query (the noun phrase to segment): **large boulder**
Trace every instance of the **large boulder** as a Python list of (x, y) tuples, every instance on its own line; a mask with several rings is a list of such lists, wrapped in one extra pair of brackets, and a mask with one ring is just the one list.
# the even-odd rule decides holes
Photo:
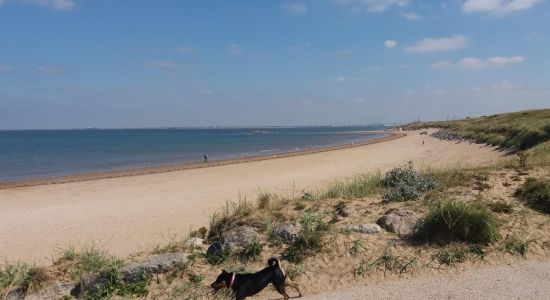
[(281, 223), (275, 227), (274, 232), (275, 236), (282, 240), (283, 242), (288, 243), (292, 243), (295, 241), (299, 234), (302, 229), (302, 227), (300, 223), (288, 222), (284, 222), (282, 223)]
[(256, 229), (252, 227), (248, 226), (239, 226), (223, 233), (221, 235), (223, 246), (230, 249), (234, 249), (241, 248), (254, 241), (258, 241), (260, 237)]
[(416, 225), (419, 219), (415, 212), (408, 210), (401, 209), (392, 211), (378, 219), (377, 224), (383, 228), (391, 232), (401, 235), (409, 235), (413, 232)]
[(144, 275), (146, 276), (152, 274), (159, 274), (171, 271), (183, 265), (188, 262), (188, 253), (166, 253), (164, 254), (152, 255), (147, 257), (141, 261), (133, 263), (121, 269), (120, 273), (124, 281), (130, 283), (139, 281)]

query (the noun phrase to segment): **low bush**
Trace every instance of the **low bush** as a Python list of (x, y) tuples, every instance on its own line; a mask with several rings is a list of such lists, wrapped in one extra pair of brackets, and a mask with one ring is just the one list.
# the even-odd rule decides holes
[(427, 192), (435, 188), (437, 184), (435, 178), (429, 174), (422, 174), (409, 167), (398, 167), (387, 172), (381, 184), (386, 188), (386, 190), (383, 195), (383, 200), (387, 202), (392, 201), (405, 201), (417, 199), (419, 198)]
[(483, 209), (461, 202), (447, 200), (445, 201), (440, 201), (430, 207), (428, 214), (416, 226), (414, 235), (415, 239), (424, 242), (431, 242), (446, 243), (454, 241), (459, 241), (483, 244), (495, 243), (500, 237), (496, 220), (490, 213)]
[(492, 202), (488, 204), (489, 209), (494, 212), (497, 213), (501, 213), (510, 214), (513, 210), (513, 205), (509, 203), (502, 201), (498, 201), (496, 202)]
[(534, 178), (530, 177), (517, 189), (515, 195), (522, 200), (528, 205), (535, 209), (544, 213), (550, 213), (550, 179), (545, 178), (543, 179)]

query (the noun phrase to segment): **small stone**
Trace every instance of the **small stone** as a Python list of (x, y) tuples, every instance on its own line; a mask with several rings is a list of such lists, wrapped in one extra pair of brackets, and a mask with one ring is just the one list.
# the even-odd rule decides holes
[(248, 226), (240, 226), (230, 230), (226, 232), (222, 233), (221, 238), (224, 247), (226, 247), (230, 249), (234, 249), (241, 248), (252, 242), (259, 240), (259, 235), (255, 228)]
[(375, 224), (362, 224), (360, 225), (351, 225), (347, 227), (348, 229), (353, 231), (355, 232), (367, 234), (374, 234), (378, 233), (382, 231), (382, 229), (379, 225)]
[(47, 287), (35, 293), (26, 296), (24, 300), (57, 300), (62, 298), (65, 296), (72, 296), (72, 291), (76, 288), (76, 284), (72, 283), (61, 283), (53, 286)]
[(195, 238), (190, 238), (187, 242), (188, 246), (193, 247), (202, 247), (204, 244), (204, 239), (199, 238), (197, 237), (193, 237)]
[(340, 209), (338, 212), (339, 215), (343, 217), (347, 217), (351, 215), (353, 211), (352, 209), (348, 207), (343, 207), (345, 208)]

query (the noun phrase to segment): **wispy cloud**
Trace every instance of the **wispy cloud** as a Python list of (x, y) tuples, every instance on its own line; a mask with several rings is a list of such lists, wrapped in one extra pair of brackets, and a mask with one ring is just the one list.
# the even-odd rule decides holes
[(393, 7), (402, 7), (406, 6), (409, 2), (409, 0), (332, 0), (333, 3), (349, 7), (352, 11), (357, 12), (363, 11), (370, 12), (379, 13), (384, 12)]
[(299, 44), (290, 45), (286, 47), (285, 46), (285, 50), (290, 51), (299, 52), (304, 50), (310, 47), (311, 45), (308, 43), (301, 43)]
[(185, 54), (195, 52), (199, 50), (193, 47), (187, 46), (182, 46), (177, 49), (177, 52)]
[(55, 10), (64, 11), (68, 11), (73, 9), (77, 6), (74, 0), (0, 0), (0, 6), (12, 3), (24, 4), (38, 6), (51, 8)]
[(178, 64), (174, 61), (168, 60), (162, 60), (158, 61), (155, 61), (148, 63), (148, 66), (156, 68), (171, 68), (176, 66)]
[(503, 16), (518, 11), (527, 10), (539, 3), (541, 3), (545, 0), (467, 0), (462, 7), (462, 11), (465, 13), (476, 13), (480, 12), (491, 13), (499, 16)]
[(282, 11), (288, 14), (297, 15), (302, 15), (306, 14), (309, 10), (309, 6), (303, 3), (285, 3), (281, 5), (281, 7)]
[(450, 51), (457, 50), (463, 48), (467, 45), (467, 40), (464, 36), (460, 35), (456, 35), (451, 37), (437, 38), (428, 38), (420, 40), (415, 44), (411, 46), (406, 47), (404, 51), (415, 53), (422, 53), (435, 52)]
[(0, 65), (0, 73), (7, 72), (9, 72), (13, 70), (13, 68), (9, 66), (4, 65)]
[(411, 21), (417, 21), (422, 19), (422, 16), (414, 12), (409, 12), (401, 15), (404, 19)]
[(347, 80), (348, 79), (344, 76), (340, 76), (335, 79), (336, 82), (341, 82), (339, 83), (343, 82), (346, 82)]
[(495, 68), (500, 68), (524, 62), (526, 60), (522, 55), (508, 57), (496, 56), (484, 59), (474, 57), (470, 57), (464, 58), (458, 61), (440, 61), (435, 63), (430, 66), (433, 68), (440, 69), (449, 68), (465, 70), (477, 70)]
[(225, 46), (226, 52), (231, 55), (240, 55), (244, 53), (244, 49), (238, 44), (234, 43), (233, 44), (229, 44)]
[(42, 66), (38, 66), (36, 69), (38, 72), (46, 74), (50, 74), (63, 73), (64, 71), (64, 69), (60, 67), (47, 66), (43, 65)]
[(397, 45), (397, 41), (393, 40), (387, 40), (384, 42), (384, 46), (387, 48), (392, 49), (396, 47)]

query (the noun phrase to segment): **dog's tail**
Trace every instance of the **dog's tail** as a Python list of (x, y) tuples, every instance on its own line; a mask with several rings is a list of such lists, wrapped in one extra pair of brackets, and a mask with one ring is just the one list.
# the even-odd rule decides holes
[(278, 267), (281, 271), (284, 277), (285, 276), (286, 278), (286, 273), (282, 268), (280, 264), (280, 260), (274, 257), (273, 257), (268, 260), (268, 266), (274, 266)]

